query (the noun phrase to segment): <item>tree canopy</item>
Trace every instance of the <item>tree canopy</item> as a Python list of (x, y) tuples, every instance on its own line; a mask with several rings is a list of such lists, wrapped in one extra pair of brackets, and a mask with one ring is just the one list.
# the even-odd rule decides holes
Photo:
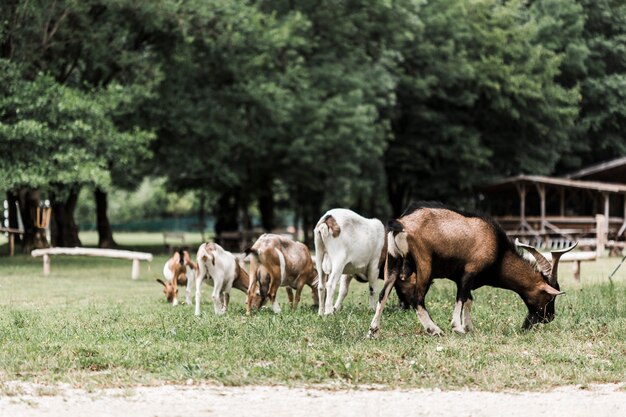
[(626, 7), (620, 1), (554, 0), (516, 1), (482, 0), (361, 0), (300, 2), (272, 0), (242, 2), (161, 0), (149, 2), (87, 0), (26, 1), (13, 0), (0, 4), (0, 168), (4, 173), (0, 187), (11, 195), (27, 189), (40, 190), (62, 206), (85, 185), (94, 189), (106, 215), (106, 191), (114, 187), (135, 188), (146, 175), (166, 178), (169, 190), (197, 193), (210, 202), (218, 231), (251, 226), (251, 213), (258, 211), (264, 229), (276, 227), (275, 210), (290, 210), (307, 230), (325, 208), (344, 205), (367, 215), (384, 217), (399, 214), (411, 199), (437, 199), (471, 206), (474, 186), (516, 173), (554, 174), (626, 154), (624, 97), (626, 73)]

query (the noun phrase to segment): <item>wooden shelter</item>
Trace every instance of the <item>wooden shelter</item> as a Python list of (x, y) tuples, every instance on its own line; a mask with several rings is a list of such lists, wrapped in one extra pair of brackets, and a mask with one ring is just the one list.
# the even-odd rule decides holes
[(623, 240), (626, 229), (626, 157), (592, 166), (563, 177), (554, 177), (523, 175), (507, 178), (480, 188), (482, 203), (503, 226), (509, 235), (526, 239), (540, 245), (547, 246), (546, 242), (560, 242), (566, 243), (573, 240), (592, 239), (594, 246), (598, 244), (597, 240)]

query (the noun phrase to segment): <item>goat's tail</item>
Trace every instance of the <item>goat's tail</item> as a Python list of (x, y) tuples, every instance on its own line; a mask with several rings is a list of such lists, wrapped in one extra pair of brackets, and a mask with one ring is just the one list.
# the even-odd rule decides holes
[(402, 258), (406, 257), (409, 251), (408, 243), (407, 238), (407, 233), (404, 229), (404, 226), (398, 220), (394, 219), (388, 222), (387, 230), (388, 230), (387, 240), (388, 246), (388, 253), (395, 258), (402, 257)]

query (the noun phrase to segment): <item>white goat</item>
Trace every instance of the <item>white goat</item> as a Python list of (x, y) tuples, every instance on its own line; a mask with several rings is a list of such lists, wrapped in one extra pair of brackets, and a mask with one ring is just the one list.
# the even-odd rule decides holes
[(230, 296), (230, 292), (233, 287), (247, 293), (249, 282), (249, 277), (246, 271), (242, 268), (234, 255), (215, 243), (204, 243), (199, 248), (197, 252), (197, 262), (199, 271), (196, 277), (195, 315), (200, 316), (201, 285), (205, 276), (211, 280), (213, 284), (213, 291), (212, 295), (215, 314), (221, 315), (227, 311)]
[[(376, 309), (376, 288), (381, 258), (385, 242), (385, 229), (382, 223), (376, 219), (367, 219), (350, 210), (337, 208), (328, 211), (321, 217), (314, 230), (316, 267), (320, 278), (318, 286), (319, 298), (319, 315), (331, 314), (340, 309), (343, 301), (347, 294), (351, 276), (355, 275), (366, 278), (369, 283), (369, 291), (370, 307)], [(336, 285), (341, 275), (341, 282), (339, 295), (333, 309), (333, 297)]]

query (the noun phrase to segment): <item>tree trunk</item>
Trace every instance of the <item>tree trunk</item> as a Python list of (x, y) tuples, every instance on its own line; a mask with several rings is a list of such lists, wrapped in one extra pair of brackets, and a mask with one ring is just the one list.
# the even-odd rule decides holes
[(68, 196), (65, 200), (53, 199), (52, 207), (54, 223), (52, 230), (52, 241), (55, 246), (60, 247), (70, 247), (81, 246), (81, 242), (78, 235), (78, 228), (75, 223), (74, 214), (78, 198), (80, 187), (72, 187), (69, 192)]
[[(11, 191), (7, 192), (8, 214), (8, 228), (19, 229), (18, 214), (18, 209), (16, 205), (18, 201), (18, 195), (14, 192)], [(14, 235), (14, 240), (15, 244), (22, 244), (21, 236), (18, 234)]]
[(406, 187), (401, 183), (392, 179), (393, 174), (388, 174), (387, 188), (389, 200), (392, 208), (392, 214), (394, 218), (400, 217), (403, 212), (404, 208), (406, 204), (405, 199), (406, 191)]
[(227, 240), (222, 240), (219, 236), (224, 232), (234, 232), (238, 231), (239, 226), (238, 222), (239, 202), (236, 196), (238, 193), (230, 191), (222, 194), (218, 200), (218, 203), (215, 214), (216, 220), (215, 225), (216, 241), (227, 250), (232, 251), (240, 251), (239, 244), (231, 239)]
[(108, 194), (97, 186), (94, 192), (96, 205), (97, 223), (97, 228), (99, 240), (98, 245), (99, 248), (112, 248), (117, 246), (112, 234), (112, 231), (107, 212), (108, 204)]
[(20, 213), (24, 227), (24, 237), (22, 243), (22, 252), (28, 254), (34, 249), (48, 248), (49, 246), (44, 229), (38, 229), (35, 225), (36, 215), (36, 211), (40, 201), (40, 194), (39, 190), (26, 189), (22, 189), (17, 192), (19, 204)]
[(270, 232), (274, 229), (275, 225), (274, 220), (274, 198), (272, 186), (272, 180), (268, 181), (264, 181), (262, 185), (262, 189), (260, 191), (258, 200), (259, 208), (261, 215), (262, 227), (266, 232)]

